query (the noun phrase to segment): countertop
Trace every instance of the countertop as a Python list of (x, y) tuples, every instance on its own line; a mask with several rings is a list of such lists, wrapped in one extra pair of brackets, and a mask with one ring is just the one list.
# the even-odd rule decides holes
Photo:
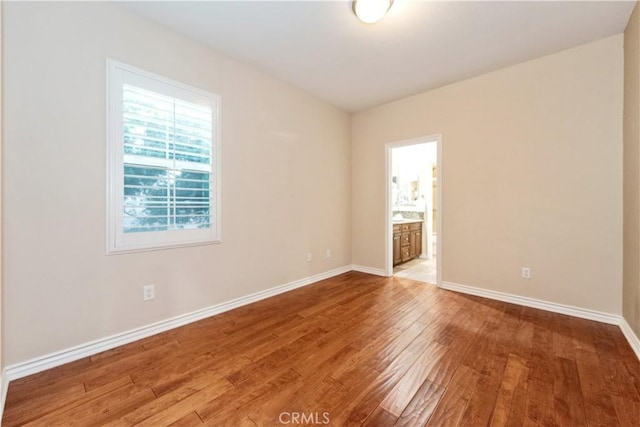
[(404, 224), (415, 223), (419, 223), (423, 222), (423, 220), (415, 219), (404, 219), (402, 220), (392, 220), (392, 224), (396, 225), (397, 224)]

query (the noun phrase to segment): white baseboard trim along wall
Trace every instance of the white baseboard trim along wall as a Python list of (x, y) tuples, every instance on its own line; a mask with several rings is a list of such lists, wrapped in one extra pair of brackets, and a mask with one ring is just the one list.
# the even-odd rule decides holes
[(441, 288), (462, 293), (505, 302), (571, 316), (620, 326), (623, 334), (640, 360), (640, 341), (622, 316), (571, 306), (505, 293), (464, 285), (448, 282), (443, 282), (440, 286)]
[(128, 331), (93, 341), (6, 367), (6, 376), (3, 380), (3, 388), (7, 382), (74, 361), (86, 357), (166, 331), (246, 305), (326, 279), (354, 270), (351, 265), (342, 267), (272, 288), (208, 307)]
[[(0, 412), (3, 409), (9, 382), (32, 374), (52, 368), (163, 332), (286, 292), (298, 288), (351, 271), (356, 271), (385, 277), (385, 270), (357, 265), (348, 265), (239, 298), (128, 331), (100, 339), (9, 366), (2, 372), (0, 380)], [(623, 334), (640, 360), (640, 342), (625, 320), (620, 316), (569, 306), (448, 282), (443, 282), (441, 287), (445, 289), (525, 306), (621, 326)]]
[(351, 270), (355, 271), (374, 275), (386, 277), (386, 273), (384, 269), (381, 269), (364, 266), (358, 265), (353, 265)]
[(620, 328), (621, 328), (623, 334), (627, 340), (638, 358), (640, 360), (640, 340), (636, 334), (633, 331), (625, 318), (621, 318)]
[(2, 420), (4, 408), (5, 406), (8, 389), (8, 385), (9, 381), (7, 377), (6, 369), (2, 369), (0, 376), (0, 420)]
[(458, 292), (482, 297), (486, 298), (548, 311), (610, 324), (620, 325), (620, 316), (610, 314), (551, 302), (495, 291), (464, 285), (448, 282), (443, 282), (441, 288)]

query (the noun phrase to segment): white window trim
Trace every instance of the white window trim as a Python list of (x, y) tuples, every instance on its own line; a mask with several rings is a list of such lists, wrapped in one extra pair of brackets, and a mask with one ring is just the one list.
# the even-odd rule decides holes
[[(221, 100), (219, 96), (111, 59), (107, 59), (106, 109), (107, 201), (107, 241), (106, 254), (114, 254), (167, 249), (171, 248), (221, 243), (221, 127)], [(173, 88), (178, 92), (175, 97), (185, 99), (185, 91), (194, 96), (186, 101), (196, 102), (206, 99), (213, 101), (213, 118), (215, 125), (212, 137), (212, 181), (211, 191), (216, 191), (212, 198), (214, 205), (211, 213), (213, 217), (211, 229), (199, 229), (136, 233), (136, 243), (123, 243), (122, 219), (123, 215), (122, 200), (124, 182), (123, 167), (124, 155), (122, 151), (122, 132), (122, 89), (124, 72), (129, 74), (128, 83), (136, 75), (145, 78), (144, 88), (150, 88), (148, 79), (156, 80), (163, 89), (156, 91), (172, 96), (167, 90)]]

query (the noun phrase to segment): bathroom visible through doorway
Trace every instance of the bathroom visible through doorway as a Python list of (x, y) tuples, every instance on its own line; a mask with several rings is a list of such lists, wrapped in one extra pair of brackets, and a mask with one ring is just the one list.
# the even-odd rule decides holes
[(387, 198), (389, 243), (387, 250), (387, 274), (402, 277), (434, 284), (438, 284), (439, 248), (441, 186), (438, 159), (440, 137), (436, 138), (387, 144), (388, 166), (387, 174), (388, 180)]

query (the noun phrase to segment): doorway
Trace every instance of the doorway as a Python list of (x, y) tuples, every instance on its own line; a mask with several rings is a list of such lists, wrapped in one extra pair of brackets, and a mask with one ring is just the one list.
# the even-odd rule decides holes
[(387, 235), (386, 262), (386, 274), (439, 285), (441, 281), (442, 237), (441, 216), (442, 185), (441, 136), (434, 136), (391, 143), (386, 145), (387, 159), (386, 177), (387, 187), (386, 220)]

